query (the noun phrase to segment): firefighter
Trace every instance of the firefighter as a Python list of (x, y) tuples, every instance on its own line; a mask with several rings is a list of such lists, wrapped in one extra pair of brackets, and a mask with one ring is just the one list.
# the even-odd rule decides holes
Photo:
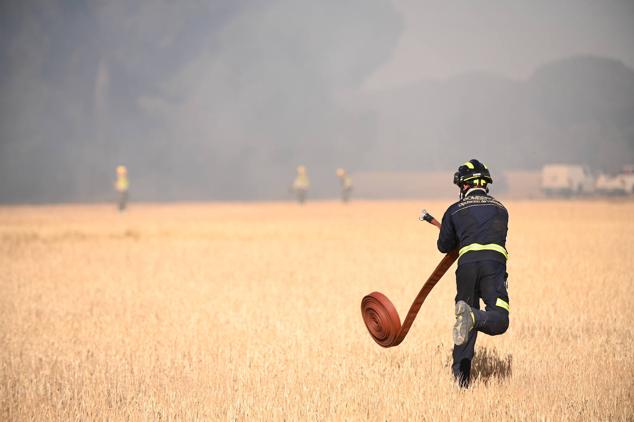
[[(437, 244), (439, 250), (444, 253), (459, 249), (458, 267), (456, 271), (457, 293), (455, 300), (455, 313), (456, 319), (453, 331), (454, 346), (452, 372), (458, 384), (464, 388), (469, 387), (470, 373), (477, 333), (482, 332), (491, 336), (503, 334), (509, 326), (509, 299), (507, 291), (507, 280), (506, 263), (508, 255), (505, 245), (508, 225), (508, 213), (502, 203), (490, 196), (488, 186), (493, 180), (487, 167), (478, 160), (473, 159), (460, 166), (454, 176), (454, 183), (460, 188), (460, 200), (449, 207), (442, 218), (442, 224)], [(484, 302), (485, 310), (480, 310), (480, 299)]]
[(348, 203), (352, 189), (352, 182), (351, 178), (344, 168), (339, 168), (336, 170), (336, 174), (340, 181), (341, 189), (341, 198), (343, 203)]
[(302, 204), (305, 202), (308, 189), (310, 185), (305, 166), (299, 165), (296, 170), (297, 170), (297, 174), (294, 180), (292, 185), (292, 189), (296, 196), (299, 203)]
[(119, 165), (116, 169), (116, 176), (115, 189), (118, 194), (118, 210), (121, 212), (125, 211), (127, 206), (128, 198), (129, 182), (127, 173), (127, 169), (124, 165)]

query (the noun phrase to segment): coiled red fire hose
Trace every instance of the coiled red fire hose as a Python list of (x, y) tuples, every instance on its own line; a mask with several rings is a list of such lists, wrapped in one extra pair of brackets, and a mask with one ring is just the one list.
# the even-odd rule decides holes
[[(406, 336), (422, 305), (429, 293), (458, 257), (458, 251), (454, 250), (444, 256), (423, 286), (412, 304), (402, 326), (398, 313), (390, 300), (383, 294), (379, 292), (373, 292), (362, 298), (361, 309), (363, 320), (370, 334), (376, 343), (383, 347), (393, 347), (399, 345)], [(425, 211), (422, 219), (440, 228), (440, 223)]]

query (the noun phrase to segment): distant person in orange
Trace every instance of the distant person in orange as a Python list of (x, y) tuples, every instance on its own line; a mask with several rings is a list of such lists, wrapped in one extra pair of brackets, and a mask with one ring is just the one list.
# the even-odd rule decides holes
[(122, 165), (118, 165), (116, 169), (116, 174), (117, 178), (114, 185), (116, 190), (118, 194), (118, 209), (121, 213), (127, 208), (127, 204), (129, 196), (128, 192), (129, 188), (129, 183), (127, 171), (126, 167)]
[(339, 168), (336, 170), (336, 174), (340, 181), (341, 189), (341, 198), (343, 203), (347, 203), (349, 201), (351, 192), (353, 187), (351, 178), (344, 168)]
[(305, 166), (299, 165), (297, 168), (297, 173), (296, 177), (293, 182), (292, 187), (292, 191), (295, 193), (298, 203), (302, 204), (305, 202), (307, 194), (310, 184)]

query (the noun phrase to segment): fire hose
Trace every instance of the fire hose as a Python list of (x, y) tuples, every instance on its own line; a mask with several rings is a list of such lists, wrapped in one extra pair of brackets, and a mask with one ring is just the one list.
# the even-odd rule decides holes
[[(446, 254), (426, 281), (413, 302), (402, 325), (398, 313), (390, 300), (383, 294), (379, 292), (373, 292), (365, 296), (361, 303), (361, 309), (363, 320), (371, 336), (377, 344), (385, 348), (397, 346), (404, 340), (422, 305), (430, 292), (458, 257), (458, 251), (454, 250)], [(424, 209), (419, 219), (440, 228), (441, 224)]]

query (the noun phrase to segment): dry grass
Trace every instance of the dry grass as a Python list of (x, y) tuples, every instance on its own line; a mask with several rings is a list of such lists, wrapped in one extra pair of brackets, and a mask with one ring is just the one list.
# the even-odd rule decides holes
[(460, 391), (450, 382), (450, 359), (454, 277), (450, 272), (433, 291), (403, 345), (383, 350), (371, 340), (361, 320), (359, 305), (363, 295), (377, 289), (389, 295), (403, 316), (423, 281), (441, 257), (435, 250), (436, 229), (416, 220), (421, 204), (440, 216), (447, 202), (321, 203), (295, 204), (136, 205), (128, 214), (118, 216), (110, 205), (0, 209), (0, 420), (223, 419), (363, 419), (380, 420), (513, 419), (632, 420), (634, 416), (634, 372), (632, 292), (634, 285), (634, 202), (567, 202), (510, 202), (510, 250), (511, 329), (502, 337), (479, 336), (474, 368), (478, 378), (470, 391)]

